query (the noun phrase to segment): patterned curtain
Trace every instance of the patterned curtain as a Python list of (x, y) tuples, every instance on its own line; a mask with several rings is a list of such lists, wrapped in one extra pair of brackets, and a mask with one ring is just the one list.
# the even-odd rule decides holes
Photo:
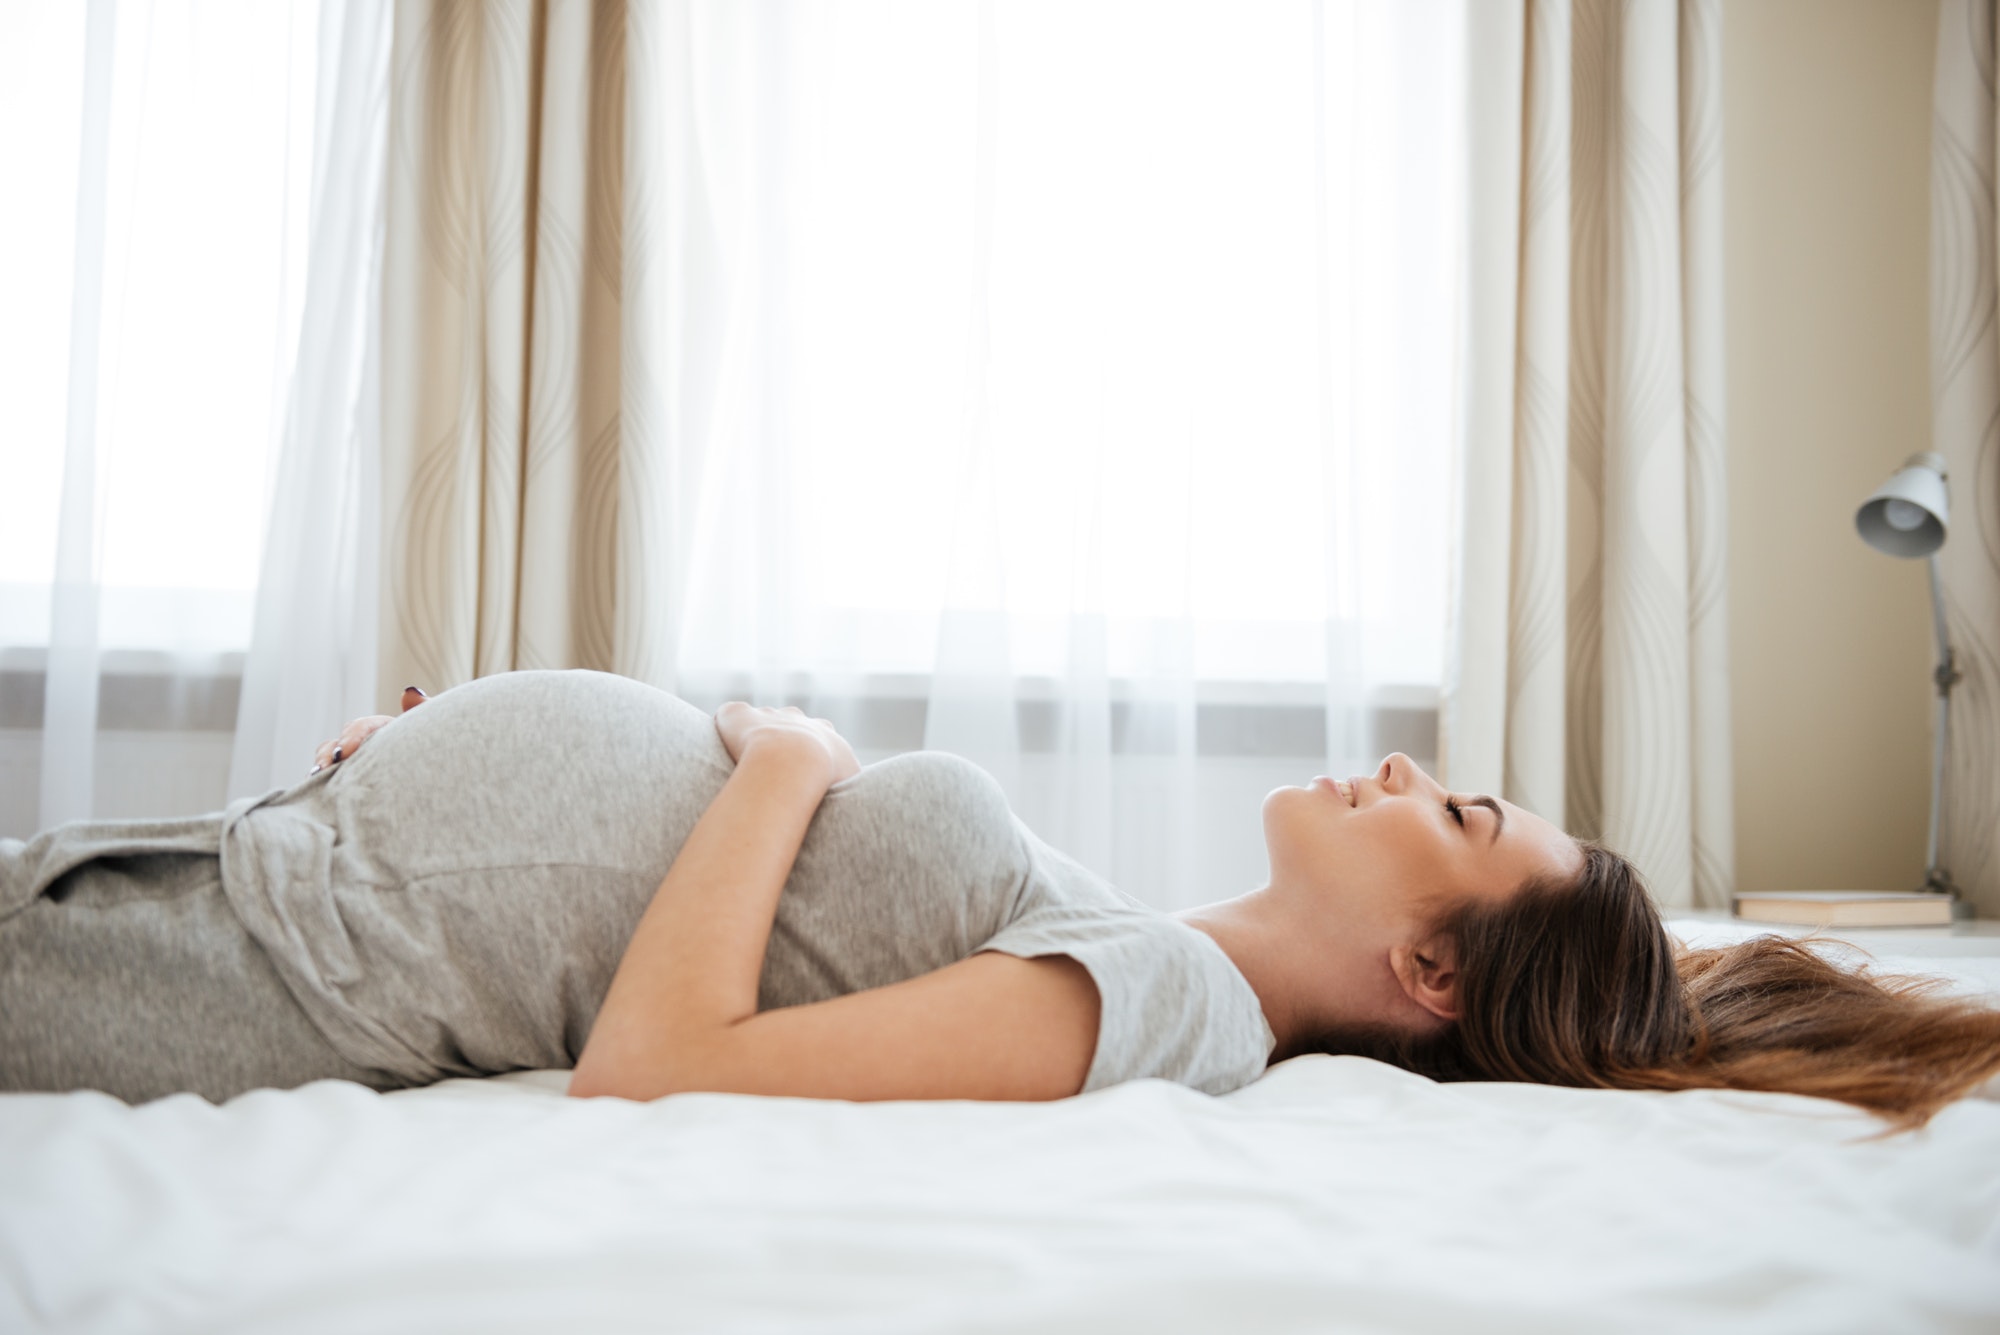
[(1489, 32), (1472, 40), (1472, 236), (1485, 239), (1471, 255), (1453, 626), (1441, 715), (1441, 755), (1449, 784), (1503, 796), (1634, 858), (1662, 906), (1724, 905), (1732, 883), (1733, 843), (1726, 629), (1721, 226), (1720, 17), (1715, 0), (1532, 0), (1472, 7)]
[(623, 377), (626, 8), (621, 0), (421, 0), (396, 6), (382, 329), (382, 501), (384, 558), (379, 681), (385, 703), (408, 682), (434, 689), (517, 667), (583, 667), (632, 672), (619, 632), (646, 606), (644, 569), (621, 561), (621, 487), (631, 485), (636, 444), (620, 430)]
[(1931, 337), (1934, 448), (1947, 459), (1952, 521), (1941, 559), (1948, 625), (1962, 678), (1952, 692), (1946, 803), (1939, 855), (1963, 894), (1984, 917), (2000, 914), (2000, 334), (1996, 334), (1996, 207), (1995, 101), (1996, 31), (1994, 0), (1943, 0), (1935, 73), (1932, 174)]

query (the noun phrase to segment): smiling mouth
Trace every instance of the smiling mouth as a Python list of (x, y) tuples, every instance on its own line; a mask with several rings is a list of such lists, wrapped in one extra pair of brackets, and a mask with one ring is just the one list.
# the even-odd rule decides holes
[(1357, 806), (1354, 784), (1352, 780), (1338, 780), (1325, 775), (1315, 776), (1314, 785), (1324, 785), (1331, 790), (1351, 807)]

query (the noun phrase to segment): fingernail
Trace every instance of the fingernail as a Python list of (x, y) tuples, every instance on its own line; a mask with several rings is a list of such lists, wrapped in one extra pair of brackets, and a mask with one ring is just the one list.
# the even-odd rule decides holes
[(343, 749), (337, 746), (332, 754), (332, 761), (336, 763), (340, 761), (343, 757)]
[(309, 772), (309, 777), (318, 773), (325, 767), (320, 765), (315, 765)]
[(426, 693), (419, 687), (412, 685), (407, 685), (402, 689), (405, 694), (414, 692), (420, 696), (427, 698)]

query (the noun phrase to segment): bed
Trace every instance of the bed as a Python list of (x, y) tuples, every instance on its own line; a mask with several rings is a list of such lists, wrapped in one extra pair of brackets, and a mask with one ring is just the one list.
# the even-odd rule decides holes
[[(1913, 1136), (1877, 1137), (1879, 1123), (1834, 1103), (1768, 1094), (1592, 1092), (1507, 1084), (1441, 1086), (1366, 1059), (1311, 1056), (1283, 1063), (1253, 1085), (1221, 1099), (1147, 1080), (1048, 1105), (876, 1104), (689, 1094), (651, 1105), (564, 1099), (562, 1073), (526, 1073), (385, 1095), (337, 1082), (250, 1094), (218, 1107), (186, 1095), (132, 1109), (99, 1094), (0, 1097), (0, 1331), (779, 1331), (881, 1333), (928, 1331), (2000, 1331), (2000, 1100), (1964, 1099)], [(2000, 959), (1965, 953), (1883, 961), (1942, 973), (1962, 990), (2000, 991)], [(1714, 925), (1676, 924), (1697, 940)]]

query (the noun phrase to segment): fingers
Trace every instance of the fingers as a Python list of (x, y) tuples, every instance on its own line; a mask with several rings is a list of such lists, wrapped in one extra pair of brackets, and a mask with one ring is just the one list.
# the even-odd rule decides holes
[(412, 684), (403, 689), (401, 700), (402, 712), (407, 712), (418, 705), (425, 702), (428, 698), (425, 692)]
[(309, 777), (331, 767), (353, 753), (354, 744), (344, 736), (322, 743), (315, 751), (313, 767), (309, 770)]
[(352, 753), (353, 747), (343, 732), (343, 736), (323, 743), (315, 750), (314, 763), (309, 773), (309, 777), (337, 763)]
[(315, 751), (314, 763), (309, 773), (309, 777), (350, 757), (377, 731), (395, 720), (389, 715), (370, 715), (351, 721), (335, 739), (321, 744)]

